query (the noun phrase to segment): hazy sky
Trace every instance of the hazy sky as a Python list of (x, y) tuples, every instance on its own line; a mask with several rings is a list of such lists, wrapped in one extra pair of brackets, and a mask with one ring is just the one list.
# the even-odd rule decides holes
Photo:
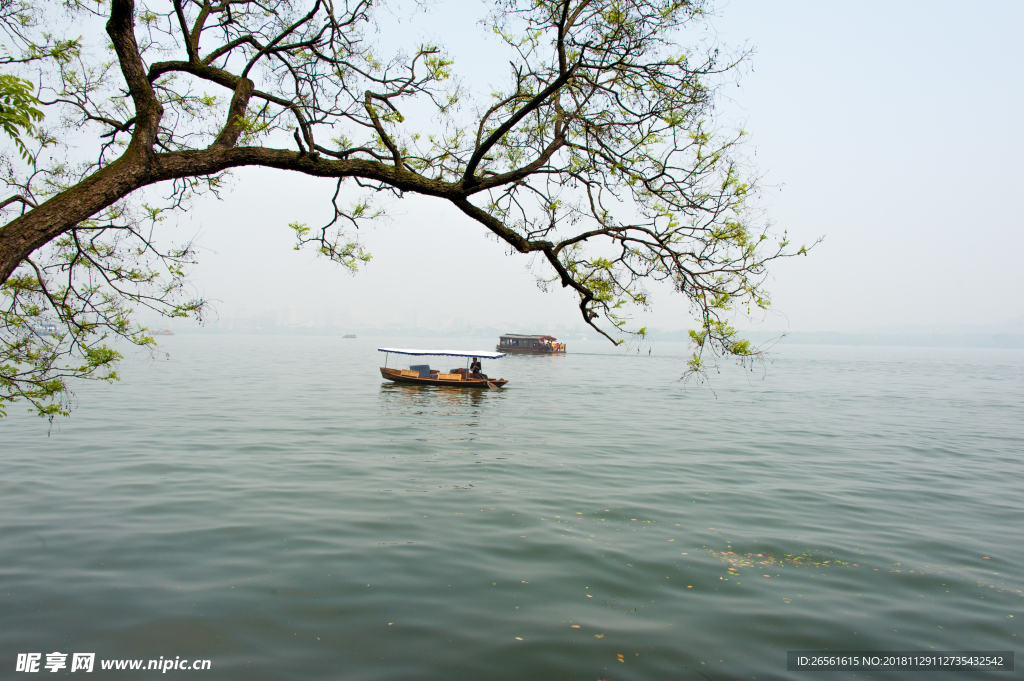
[[(749, 153), (762, 174), (766, 189), (763, 204), (779, 230), (787, 229), (796, 244), (826, 238), (809, 256), (774, 265), (769, 285), (778, 314), (767, 317), (762, 328), (799, 330), (854, 330), (898, 324), (976, 324), (1017, 317), (1022, 313), (1024, 229), (1016, 192), (1022, 183), (1024, 62), (1019, 31), (1024, 22), (1024, 3), (882, 2), (841, 3), (736, 0), (721, 4), (713, 25), (720, 42), (757, 49), (739, 87), (729, 87), (721, 107), (722, 120), (751, 132)], [(288, 223), (295, 219), (317, 225), (325, 221), (332, 184), (274, 171), (240, 171), (225, 201), (199, 204), (179, 229), (198, 233), (203, 252), (194, 279), (200, 291), (217, 302), (221, 317), (234, 317), (238, 308), (295, 307), (301, 317), (335, 311), (363, 324), (458, 318), (492, 324), (548, 325), (580, 322), (573, 297), (560, 290), (546, 295), (537, 289), (527, 259), (487, 238), (484, 229), (440, 201), (412, 198), (392, 207), (393, 220), (363, 233), (374, 260), (354, 278), (308, 252), (294, 252)], [(481, 55), (496, 54), (497, 44), (474, 23), (488, 6), (471, 0), (436, 1), (429, 14), (401, 26), (410, 36), (438, 40), (456, 56), (455, 70), (480, 87), (504, 79), (506, 69)], [(665, 330), (689, 327), (685, 299), (666, 290), (654, 289), (655, 312), (642, 321)]]

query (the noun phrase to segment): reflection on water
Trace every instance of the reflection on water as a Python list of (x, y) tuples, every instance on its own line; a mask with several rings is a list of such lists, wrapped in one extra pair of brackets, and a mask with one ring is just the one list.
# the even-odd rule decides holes
[[(498, 391), (396, 383), (389, 382), (380, 386), (380, 413), (385, 418), (406, 418), (405, 428), (424, 429), (436, 436), (452, 440), (478, 440), (484, 434), (478, 430), (481, 426), (482, 409), (486, 406), (493, 410), (503, 398)], [(494, 429), (503, 430), (503, 425), (490, 425), (489, 435), (494, 435)], [(445, 432), (436, 434), (437, 429)]]
[(496, 390), (458, 388), (441, 385), (436, 386), (389, 382), (381, 384), (380, 393), (383, 402), (389, 402), (394, 405), (418, 407), (426, 409), (471, 407), (478, 408), (485, 404), (485, 400), (503, 400), (502, 389)]
[(763, 380), (728, 371), (714, 378), (715, 395), (674, 381), (686, 359), (686, 347), (655, 343), (651, 355), (600, 354), (604, 345), (576, 343), (565, 357), (512, 356), (485, 369), (512, 382), (501, 391), (395, 384), (379, 377), (377, 343), (364, 339), (176, 336), (165, 339), (170, 361), (126, 363), (122, 385), (82, 387), (80, 410), (49, 437), (41, 421), (13, 413), (3, 427), (4, 476), (0, 476), (0, 666), (26, 651), (96, 652), (98, 658), (208, 658), (218, 679), (699, 679), (806, 679), (786, 671), (785, 650), (1012, 650), (1021, 637), (1024, 551), (1012, 531), (1023, 517), (1021, 425), (1024, 419), (1024, 358), (1014, 351), (782, 347)]

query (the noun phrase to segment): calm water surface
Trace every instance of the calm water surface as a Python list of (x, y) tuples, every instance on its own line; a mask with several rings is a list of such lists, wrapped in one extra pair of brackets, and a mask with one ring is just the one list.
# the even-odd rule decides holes
[[(458, 391), (382, 383), (378, 345), (481, 348), (485, 341), (199, 336), (161, 338), (164, 357), (126, 361), (121, 384), (81, 387), (77, 412), (52, 428), (18, 408), (0, 424), (0, 675), (10, 677), (19, 652), (95, 652), (98, 658), (210, 658), (209, 672), (168, 671), (169, 676), (217, 679), (475, 680), (810, 679), (814, 674), (786, 671), (786, 650), (1019, 650), (1024, 620), (1024, 351), (781, 346), (766, 373), (725, 370), (714, 378), (714, 393), (675, 382), (688, 354), (683, 344), (654, 344), (651, 355), (624, 354), (597, 343), (570, 343), (565, 357), (513, 357), (485, 364), (485, 371), (511, 380), (502, 391)], [(154, 674), (97, 671), (96, 678), (151, 678)], [(1020, 673), (961, 673), (962, 678), (1019, 678)], [(876, 678), (926, 678), (906, 671)]]

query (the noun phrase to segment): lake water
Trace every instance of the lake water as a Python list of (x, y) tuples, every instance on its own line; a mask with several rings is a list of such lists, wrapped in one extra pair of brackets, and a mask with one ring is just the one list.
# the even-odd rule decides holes
[[(102, 671), (102, 659), (210, 659), (211, 671), (167, 671), (168, 676), (217, 679), (475, 680), (811, 679), (821, 675), (786, 671), (786, 650), (1016, 650), (1024, 633), (1024, 351), (1006, 350), (777, 346), (772, 364), (750, 373), (730, 366), (712, 377), (713, 392), (676, 382), (688, 353), (685, 345), (664, 343), (627, 354), (596, 342), (570, 342), (566, 357), (511, 357), (483, 364), (486, 372), (512, 381), (501, 391), (459, 391), (388, 384), (379, 377), (380, 345), (488, 348), (486, 341), (180, 335), (161, 339), (161, 355), (125, 361), (121, 384), (80, 386), (77, 411), (52, 427), (16, 406), (0, 424), (0, 676), (13, 676), (17, 653), (95, 652), (97, 678), (151, 678), (154, 672)], [(940, 678), (1014, 677), (1012, 673), (945, 672)], [(889, 672), (875, 678), (928, 678), (929, 673)]]

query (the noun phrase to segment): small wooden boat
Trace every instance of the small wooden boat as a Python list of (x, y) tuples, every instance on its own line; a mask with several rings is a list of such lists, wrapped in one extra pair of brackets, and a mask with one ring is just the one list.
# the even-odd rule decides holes
[(387, 359), (390, 354), (417, 356), (434, 356), (485, 359), (492, 360), (504, 357), (505, 353), (481, 351), (470, 352), (439, 350), (423, 350), (384, 348), (378, 348), (380, 352), (386, 353), (385, 366), (380, 367), (382, 377), (395, 382), (425, 385), (439, 385), (462, 388), (476, 388), (497, 389), (509, 383), (506, 379), (495, 379), (475, 376), (469, 372), (468, 368), (444, 372), (432, 369), (427, 365), (414, 365), (407, 369), (387, 366)]
[[(461, 378), (461, 374), (434, 373), (429, 377), (422, 377), (415, 371), (381, 367), (380, 370), (383, 377), (394, 382), (409, 383), (427, 385), (442, 385), (463, 388), (479, 388), (502, 387), (509, 382), (504, 379), (487, 379)], [(458, 377), (453, 379), (449, 376)]]

